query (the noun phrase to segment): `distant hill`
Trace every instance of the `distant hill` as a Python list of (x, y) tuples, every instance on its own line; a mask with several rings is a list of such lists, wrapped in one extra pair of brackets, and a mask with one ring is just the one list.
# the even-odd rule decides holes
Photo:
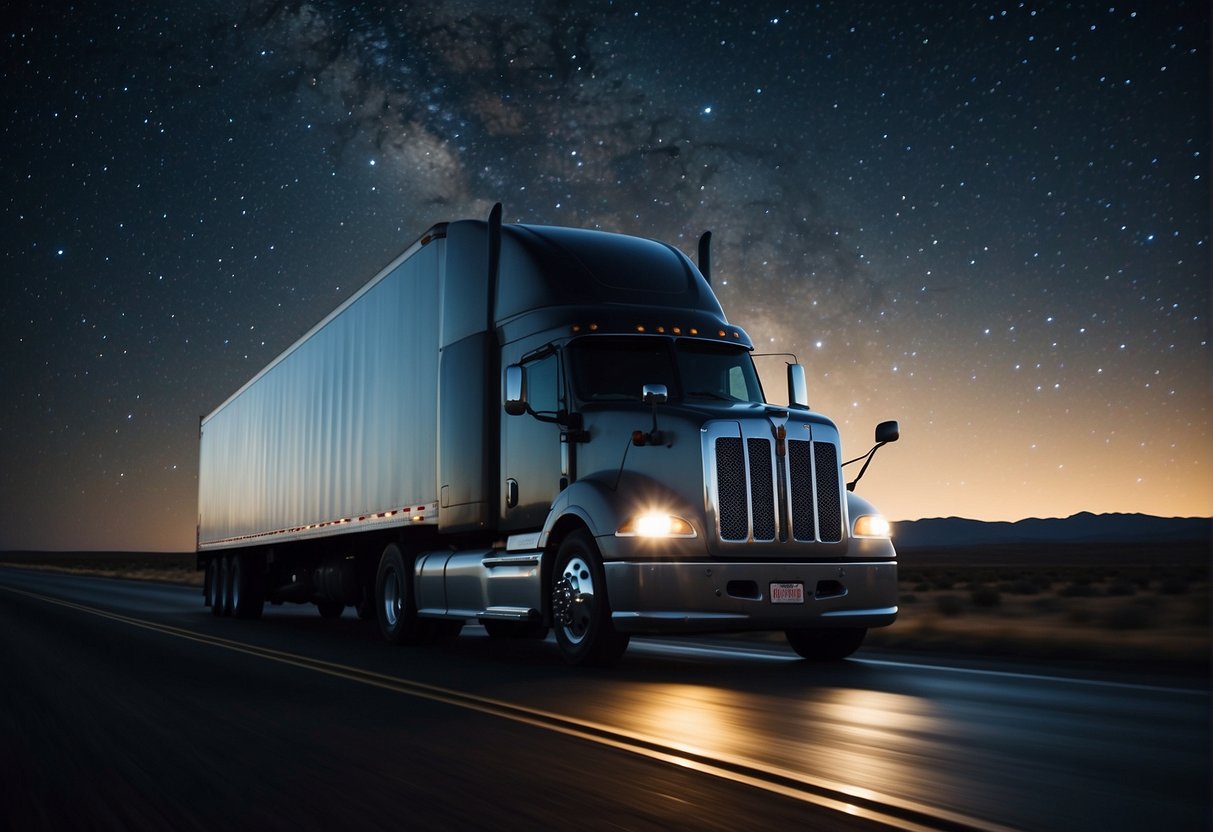
[(952, 547), (1017, 544), (1135, 542), (1180, 542), (1209, 541), (1213, 530), (1213, 518), (1166, 518), (1140, 514), (1095, 514), (1084, 512), (1065, 518), (1030, 518), (1015, 522), (987, 522), (954, 517), (897, 522), (893, 524), (894, 541), (899, 548)]

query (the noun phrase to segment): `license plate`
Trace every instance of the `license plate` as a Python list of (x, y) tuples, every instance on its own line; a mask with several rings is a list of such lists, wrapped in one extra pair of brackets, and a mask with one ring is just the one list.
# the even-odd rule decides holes
[(803, 583), (797, 582), (788, 582), (778, 583), (772, 582), (770, 586), (770, 596), (772, 604), (803, 604), (805, 600)]

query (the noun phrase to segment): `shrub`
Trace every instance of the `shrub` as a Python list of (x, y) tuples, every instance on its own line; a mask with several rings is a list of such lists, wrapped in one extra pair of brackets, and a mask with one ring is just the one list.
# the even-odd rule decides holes
[(1098, 595), (1096, 588), (1089, 582), (1084, 580), (1076, 580), (1059, 590), (1059, 594), (1064, 597), (1092, 597)]
[(1129, 630), (1146, 629), (1153, 625), (1153, 616), (1149, 610), (1142, 606), (1129, 604), (1115, 607), (1104, 616), (1104, 623), (1110, 628), (1116, 630)]
[(1210, 598), (1206, 595), (1198, 598), (1193, 598), (1186, 610), (1181, 616), (1181, 623), (1191, 626), (1209, 627), (1211, 622)]
[(1054, 596), (1047, 596), (1034, 599), (1027, 603), (1033, 611), (1043, 614), (1057, 612), (1062, 608), (1062, 604), (1058, 598)]
[(1071, 623), (1080, 624), (1090, 623), (1094, 618), (1093, 613), (1088, 609), (1079, 608), (1070, 610), (1066, 617)]
[(989, 586), (978, 586), (972, 589), (970, 596), (972, 602), (976, 607), (983, 608), (991, 608), (1001, 606), (1001, 595), (997, 588)]
[(916, 603), (918, 600), (917, 596), (913, 594), (903, 594), (899, 596), (899, 603), (903, 604), (907, 604)]
[(1037, 581), (1024, 577), (1020, 577), (999, 585), (999, 591), (1017, 595), (1034, 595), (1039, 593), (1041, 588)]
[(1105, 594), (1109, 596), (1131, 596), (1136, 594), (1137, 588), (1133, 582), (1123, 579), (1117, 579), (1108, 584), (1105, 590)]
[(963, 604), (961, 598), (955, 595), (943, 595), (936, 598), (936, 607), (938, 612), (943, 615), (949, 617), (954, 617), (960, 615), (963, 611)]
[(1159, 593), (1166, 595), (1184, 595), (1188, 593), (1190, 585), (1188, 581), (1181, 578), (1173, 577), (1168, 577), (1162, 581), (1159, 587)]

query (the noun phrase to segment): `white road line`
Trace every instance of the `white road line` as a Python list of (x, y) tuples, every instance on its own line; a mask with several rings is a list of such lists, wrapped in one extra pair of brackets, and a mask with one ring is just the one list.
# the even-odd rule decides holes
[[(1148, 684), (999, 670), (961, 667), (900, 660), (853, 657), (847, 661), (858, 664), (1000, 678), (1148, 692), (1175, 695), (1209, 697), (1209, 690)], [(645, 638), (633, 640), (631, 648), (644, 652), (668, 655), (687, 655), (760, 660), (779, 663), (799, 661), (796, 655), (758, 647), (729, 647), (686, 644)]]

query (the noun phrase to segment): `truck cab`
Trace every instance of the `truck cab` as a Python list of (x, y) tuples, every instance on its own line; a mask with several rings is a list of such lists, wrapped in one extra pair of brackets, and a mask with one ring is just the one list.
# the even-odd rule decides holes
[[(871, 505), (844, 487), (838, 428), (805, 401), (802, 367), (789, 366), (790, 407), (768, 404), (752, 359), (753, 341), (743, 329), (728, 322), (705, 276), (683, 253), (664, 243), (589, 230), (507, 225), (502, 231), (495, 334), (501, 356), (499, 489), (492, 523), (502, 535), (504, 551), (489, 557), (483, 580), (465, 583), (474, 596), (455, 606), (491, 624), (498, 613), (552, 626), (566, 658), (576, 663), (610, 663), (625, 648), (630, 634), (785, 630), (794, 649), (809, 658), (839, 658), (857, 648), (867, 628), (891, 624), (896, 616), (896, 562), (887, 524)], [(519, 591), (506, 604), (493, 604), (495, 582)], [(461, 559), (451, 554), (444, 571)]]

